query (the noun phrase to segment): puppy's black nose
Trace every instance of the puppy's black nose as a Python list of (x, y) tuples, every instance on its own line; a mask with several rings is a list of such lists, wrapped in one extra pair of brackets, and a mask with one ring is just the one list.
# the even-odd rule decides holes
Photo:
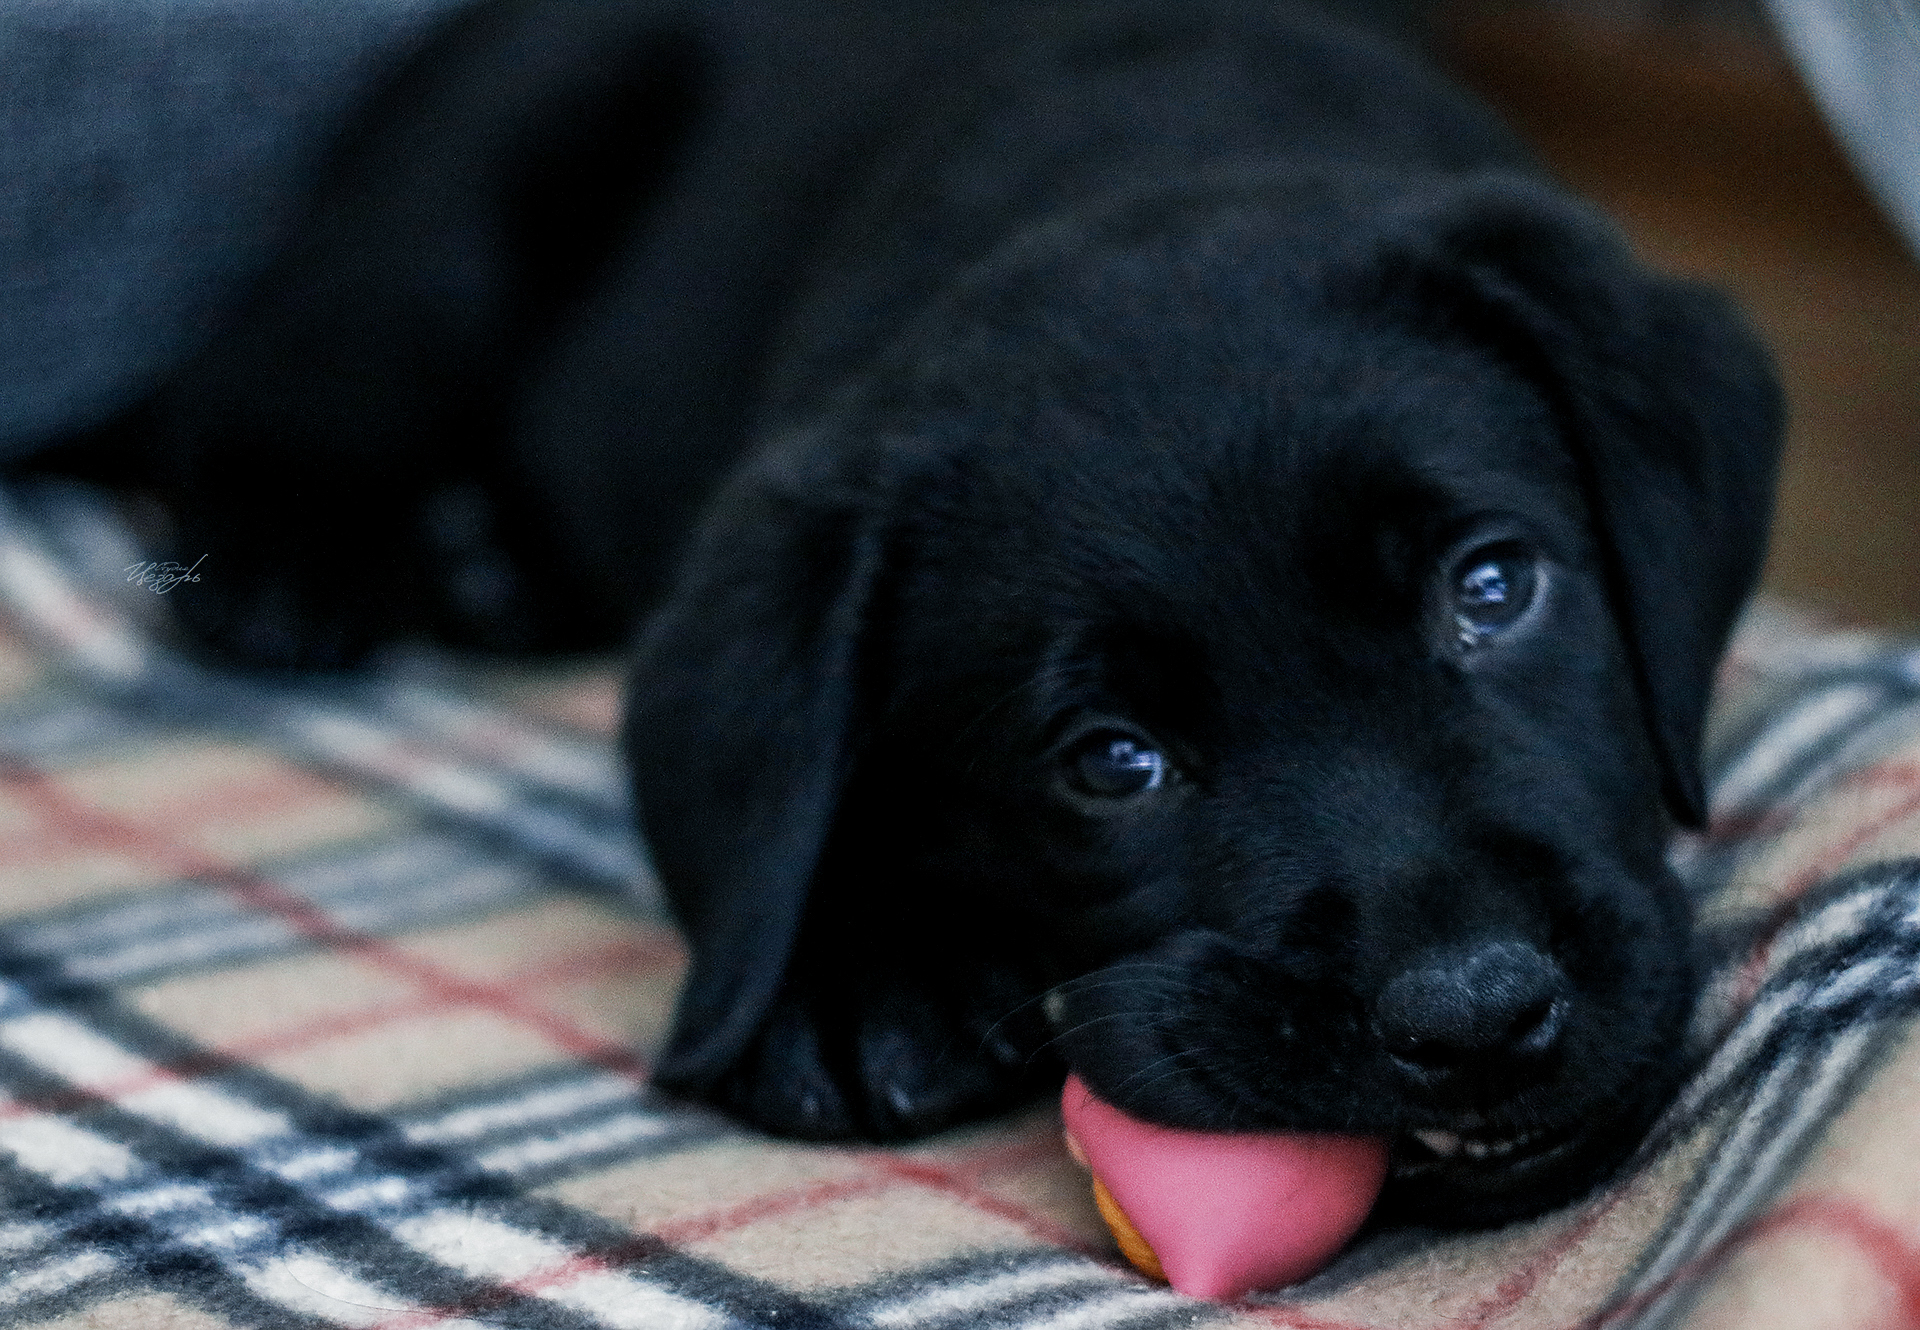
[(1400, 1072), (1421, 1088), (1437, 1089), (1470, 1079), (1508, 1082), (1538, 1073), (1559, 1039), (1567, 1005), (1567, 978), (1550, 957), (1521, 942), (1493, 942), (1429, 951), (1387, 984), (1379, 996), (1374, 1017), (1376, 1035)]

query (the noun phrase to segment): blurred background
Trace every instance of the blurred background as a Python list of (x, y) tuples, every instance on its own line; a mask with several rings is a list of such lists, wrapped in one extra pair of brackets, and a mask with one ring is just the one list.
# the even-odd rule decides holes
[[(1719, 282), (1739, 295), (1775, 347), (1788, 387), (1792, 416), (1768, 588), (1846, 620), (1920, 627), (1920, 269), (1893, 216), (1920, 240), (1920, 0), (1854, 0), (1830, 8), (1880, 64), (1848, 63), (1818, 27), (1825, 7), (1782, 0), (1773, 23), (1754, 0), (1567, 0), (1563, 3), (1459, 4), (1445, 12), (1444, 35), (1458, 69), (1517, 124), (1569, 183), (1610, 208), (1654, 263)], [(1880, 190), (1876, 199), (1822, 115), (1802, 71), (1808, 71)]]

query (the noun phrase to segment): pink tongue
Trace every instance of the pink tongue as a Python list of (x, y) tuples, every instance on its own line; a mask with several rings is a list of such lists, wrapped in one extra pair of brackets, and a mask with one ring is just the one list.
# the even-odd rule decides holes
[(1384, 1182), (1388, 1147), (1384, 1139), (1320, 1134), (1208, 1134), (1167, 1128), (1138, 1121), (1095, 1098), (1076, 1075), (1068, 1077), (1061, 1105), (1068, 1134), (1079, 1143), (1089, 1167), (1158, 1258), (1171, 1286), (1196, 1298), (1225, 1299), (1294, 1282), (1319, 1270), (1361, 1225)]

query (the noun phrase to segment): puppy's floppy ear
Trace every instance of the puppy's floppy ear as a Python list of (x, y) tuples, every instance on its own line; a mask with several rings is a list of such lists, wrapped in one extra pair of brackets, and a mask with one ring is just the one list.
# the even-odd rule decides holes
[(871, 503), (827, 481), (764, 464), (735, 480), (710, 511), (682, 576), (643, 635), (630, 678), (625, 741), (641, 827), (693, 956), (668, 1045), (656, 1069), (656, 1081), (677, 1092), (701, 1096), (726, 1072), (763, 1021), (786, 972), (817, 861), (852, 761), (864, 623), (886, 543)]
[(1529, 180), (1492, 178), (1471, 181), (1403, 235), (1401, 252), (1452, 292), (1444, 303), (1470, 320), (1469, 334), (1491, 337), (1550, 393), (1568, 430), (1596, 524), (1615, 608), (1637, 669), (1637, 682), (1663, 768), (1665, 797), (1679, 822), (1698, 826), (1707, 811), (1698, 757), (1709, 689), (1734, 620), (1756, 582), (1765, 551), (1785, 415), (1770, 357), (1731, 301), (1705, 286), (1656, 274), (1637, 263), (1609, 222)]

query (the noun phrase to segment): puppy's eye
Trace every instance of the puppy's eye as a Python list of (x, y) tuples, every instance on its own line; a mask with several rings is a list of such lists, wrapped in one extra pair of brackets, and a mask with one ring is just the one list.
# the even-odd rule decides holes
[(1519, 543), (1505, 542), (1475, 549), (1455, 565), (1451, 583), (1451, 611), (1457, 638), (1462, 646), (1472, 647), (1514, 625), (1535, 600), (1539, 579), (1538, 561), (1532, 552)]
[(1113, 730), (1101, 730), (1087, 736), (1069, 750), (1064, 759), (1064, 774), (1069, 784), (1083, 794), (1101, 798), (1118, 799), (1138, 795), (1160, 787), (1167, 779), (1168, 765), (1164, 755), (1136, 736)]

